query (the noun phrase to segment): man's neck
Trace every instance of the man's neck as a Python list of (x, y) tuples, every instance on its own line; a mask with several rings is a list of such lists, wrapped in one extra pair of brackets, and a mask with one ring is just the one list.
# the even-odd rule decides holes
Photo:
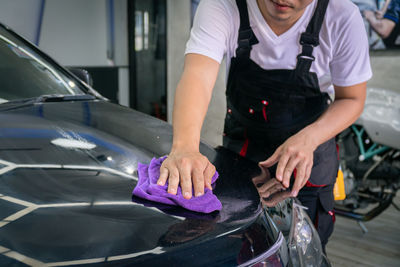
[(264, 0), (257, 0), (257, 3), (262, 15), (264, 19), (275, 34), (278, 36), (284, 33), (290, 29), (301, 17), (303, 14), (305, 10), (305, 8), (300, 10), (294, 10), (290, 16), (284, 19), (281, 19), (273, 17), (268, 10)]

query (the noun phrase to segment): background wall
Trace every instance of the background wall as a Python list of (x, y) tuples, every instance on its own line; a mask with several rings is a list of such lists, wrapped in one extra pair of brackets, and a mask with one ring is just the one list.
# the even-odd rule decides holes
[(67, 1), (61, 0), (52, 0), (46, 2), (45, 10), (43, 19), (42, 32), (40, 40), (40, 47), (63, 65), (72, 66), (105, 66), (113, 64), (108, 62), (107, 53), (107, 25), (106, 16), (107, 18), (106, 0), (87, 0), (83, 1), (77, 0), (71, 0)]
[(125, 105), (129, 105), (129, 80), (128, 57), (127, 18), (126, 0), (87, 0), (83, 1), (79, 0), (52, 0), (46, 2), (43, 15), (42, 28), (39, 44), (40, 48), (51, 56), (64, 66), (77, 66), (86, 68), (92, 73), (94, 80), (94, 87), (107, 97), (111, 99), (118, 99), (120, 104)]
[(95, 72), (93, 76), (101, 76), (106, 74), (107, 83), (100, 82), (96, 86), (96, 79), (94, 85), (104, 96), (118, 98), (120, 104), (128, 105), (129, 95), (128, 43), (127, 31), (127, 0), (37, 0), (0, 0), (0, 21), (9, 26), (35, 44), (61, 64), (68, 67), (75, 66), (83, 67)]
[(167, 114), (168, 122), (172, 123), (172, 115), (173, 101), (175, 93), (175, 89), (179, 81), (183, 68), (185, 47), (190, 33), (191, 9), (191, 5), (190, 1), (184, 0), (167, 0), (167, 77)]
[[(128, 32), (127, 23), (127, 0), (0, 0), (0, 21), (8, 25), (34, 43), (39, 44), (40, 48), (65, 66), (82, 66), (98, 68), (115, 68), (112, 72), (118, 83), (107, 85), (118, 97), (119, 103), (125, 105), (129, 104)], [(190, 34), (192, 12), (199, 0), (167, 0), (167, 111), (168, 121), (172, 123), (172, 114), (173, 100), (176, 86), (180, 78), (183, 68), (185, 46)], [(202, 139), (213, 146), (220, 145), (222, 141), (223, 123), (226, 108), (225, 95), (225, 64), (223, 61), (214, 91), (213, 95), (202, 130)], [(371, 52), (371, 60), (374, 76), (367, 86), (377, 88), (387, 88), (393, 90), (400, 90), (398, 83), (398, 71), (400, 67), (400, 51)], [(147, 75), (154, 80), (154, 73), (143, 73), (139, 75)], [(113, 29), (109, 28), (113, 24)]]
[(0, 22), (4, 23), (33, 43), (37, 44), (38, 35), (40, 23), (40, 14), (43, 0), (1, 0), (0, 5)]
[[(191, 14), (193, 11), (191, 5), (191, 1), (185, 0), (167, 0), (167, 18), (168, 22), (167, 37), (167, 60), (168, 64), (167, 69), (168, 97), (167, 101), (168, 107), (168, 121), (172, 124), (172, 115), (173, 101), (175, 93), (175, 89), (182, 73), (184, 60), (184, 53), (187, 41), (190, 35), (191, 19)], [(223, 121), (225, 114), (226, 105), (225, 96), (225, 63), (223, 62), (220, 69), (216, 84), (213, 91), (213, 95), (202, 129), (202, 140), (214, 146), (222, 144)], [(193, 4), (197, 4), (197, 0)]]

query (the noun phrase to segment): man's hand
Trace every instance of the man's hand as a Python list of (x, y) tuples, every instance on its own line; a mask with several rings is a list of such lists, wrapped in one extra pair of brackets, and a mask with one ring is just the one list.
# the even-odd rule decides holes
[(314, 152), (318, 146), (332, 138), (349, 126), (359, 117), (363, 109), (366, 96), (366, 81), (352, 86), (343, 87), (335, 85), (335, 100), (323, 114), (313, 123), (309, 125), (285, 141), (275, 152), (272, 156), (265, 161), (258, 163), (262, 166), (269, 167), (278, 162), (276, 174), (276, 178), (283, 183), (284, 187), (289, 187), (291, 175), (296, 168), (296, 178), (291, 192), (293, 196), (297, 196), (298, 192), (306, 183), (310, 177), (313, 164), (313, 156)]
[(289, 138), (279, 147), (277, 149), (274, 154), (265, 161), (259, 163), (261, 166), (270, 167), (278, 162), (276, 173), (276, 179), (282, 183), (287, 189), (290, 184), (290, 178), (294, 170), (296, 169), (296, 178), (291, 192), (293, 196), (297, 196), (299, 191), (306, 183), (310, 177), (313, 164), (313, 153), (317, 146), (313, 140), (305, 134), (301, 132)]
[(160, 176), (157, 184), (163, 186), (168, 179), (168, 193), (176, 195), (178, 186), (180, 184), (184, 198), (189, 199), (192, 197), (192, 184), (193, 186), (195, 196), (200, 196), (204, 194), (204, 188), (206, 187), (212, 190), (211, 183), (212, 178), (215, 173), (216, 169), (205, 156), (198, 152), (171, 152), (169, 156), (164, 161), (160, 169)]

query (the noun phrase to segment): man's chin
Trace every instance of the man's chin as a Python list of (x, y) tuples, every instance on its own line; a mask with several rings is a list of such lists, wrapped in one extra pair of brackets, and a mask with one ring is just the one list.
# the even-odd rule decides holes
[(289, 14), (272, 14), (272, 17), (274, 20), (282, 22), (287, 21), (291, 18), (291, 15)]

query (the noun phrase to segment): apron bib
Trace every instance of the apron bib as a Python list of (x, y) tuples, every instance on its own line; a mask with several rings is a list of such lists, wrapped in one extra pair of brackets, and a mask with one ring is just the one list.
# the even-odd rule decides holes
[[(231, 60), (226, 93), (227, 101), (227, 111), (224, 129), (223, 145), (233, 151), (256, 162), (266, 160), (283, 143), (290, 137), (319, 118), (331, 102), (329, 95), (320, 91), (317, 74), (310, 71), (311, 64), (315, 59), (312, 54), (314, 47), (319, 45), (319, 33), (322, 25), (329, 0), (319, 0), (312, 18), (305, 32), (301, 34), (300, 43), (302, 51), (297, 57), (297, 64), (295, 70), (283, 69), (265, 70), (249, 58), (252, 45), (259, 43), (250, 26), (246, 0), (236, 0), (240, 16), (240, 24), (236, 54)], [(335, 139), (331, 139), (317, 148), (314, 153), (314, 164), (308, 185), (322, 186), (334, 183), (338, 165)]]

